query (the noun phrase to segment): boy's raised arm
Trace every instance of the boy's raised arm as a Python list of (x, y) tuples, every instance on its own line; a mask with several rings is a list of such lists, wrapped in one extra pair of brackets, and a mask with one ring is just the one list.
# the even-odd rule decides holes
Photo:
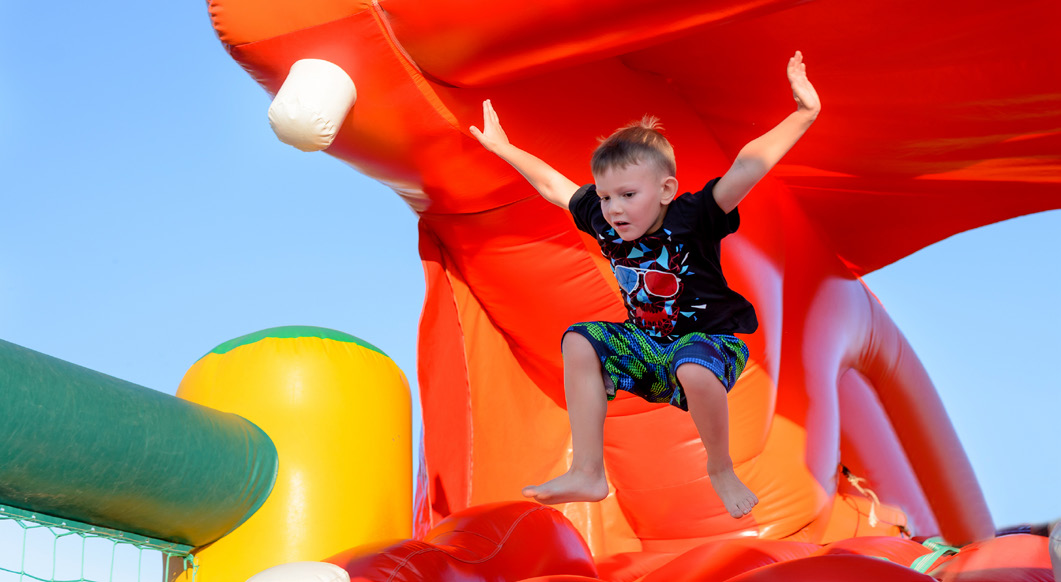
[(578, 189), (578, 185), (561, 174), (543, 161), (511, 144), (500, 123), (489, 99), (483, 102), (484, 126), (481, 131), (475, 126), (470, 127), (471, 132), (485, 148), (505, 160), (524, 176), (531, 185), (548, 201), (566, 210), (573, 195)]
[(739, 153), (731, 167), (716, 185), (713, 192), (716, 203), (727, 213), (733, 210), (755, 185), (796, 143), (818, 116), (821, 106), (817, 93), (808, 79), (800, 50), (788, 61), (787, 74), (798, 109), (768, 132), (745, 145)]

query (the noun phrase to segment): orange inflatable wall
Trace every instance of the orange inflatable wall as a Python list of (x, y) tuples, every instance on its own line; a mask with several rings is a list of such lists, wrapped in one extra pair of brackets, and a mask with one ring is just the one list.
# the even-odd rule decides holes
[[(752, 361), (730, 397), (732, 448), (738, 474), (762, 500), (750, 516), (735, 521), (722, 509), (704, 472), (705, 456), (688, 414), (621, 395), (610, 407), (606, 428), (606, 461), (614, 494), (600, 504), (572, 504), (563, 508), (598, 559), (624, 552), (677, 552), (722, 536), (753, 535), (779, 541), (826, 543), (859, 535), (940, 532), (954, 543), (989, 537), (994, 527), (968, 462), (923, 366), (860, 277), (958, 231), (1061, 205), (1061, 50), (1056, 33), (1061, 7), (1056, 1), (990, 2), (723, 0), (718, 1), (550, 0), (529, 3), (314, 0), (210, 0), (212, 22), (231, 55), (274, 95), (297, 59), (318, 58), (338, 64), (357, 85), (357, 101), (328, 152), (391, 187), (418, 212), (427, 291), (420, 333), (419, 371), (426, 438), (426, 498), (418, 525), (421, 532), (454, 512), (485, 503), (518, 499), (521, 487), (556, 475), (566, 467), (569, 439), (561, 379), (560, 334), (571, 322), (625, 317), (615, 284), (593, 241), (578, 233), (566, 213), (542, 200), (511, 167), (482, 149), (466, 128), (481, 121), (482, 99), (492, 99), (512, 140), (579, 182), (589, 182), (588, 157), (598, 137), (648, 112), (661, 118), (678, 155), (678, 181), (689, 191), (724, 172), (740, 147), (782, 119), (794, 107), (783, 72), (787, 57), (800, 48), (823, 101), (823, 113), (809, 133), (742, 205), (742, 229), (723, 243), (723, 262), (731, 285), (755, 303), (762, 326), (748, 339)], [(884, 504), (869, 521), (871, 501), (840, 479), (841, 464), (869, 482)]]

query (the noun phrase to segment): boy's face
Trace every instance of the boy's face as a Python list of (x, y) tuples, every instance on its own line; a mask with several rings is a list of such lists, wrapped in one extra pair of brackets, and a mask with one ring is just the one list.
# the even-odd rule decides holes
[(654, 165), (638, 161), (623, 168), (613, 167), (594, 177), (598, 196), (600, 197), (603, 216), (624, 241), (630, 241), (657, 230), (662, 226), (667, 206), (673, 199), (677, 191), (677, 181), (675, 177), (669, 176)]

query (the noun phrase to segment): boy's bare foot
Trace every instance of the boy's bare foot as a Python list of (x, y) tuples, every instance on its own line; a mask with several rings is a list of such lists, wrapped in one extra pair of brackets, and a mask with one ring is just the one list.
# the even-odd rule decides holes
[(563, 503), (583, 501), (600, 501), (608, 495), (608, 486), (603, 470), (586, 472), (569, 469), (566, 473), (541, 485), (525, 487), (522, 491), (523, 496), (532, 498), (541, 503), (550, 505)]
[(731, 467), (714, 472), (709, 471), (709, 476), (715, 491), (732, 517), (740, 518), (751, 512), (752, 508), (758, 503), (758, 499), (752, 491), (740, 481)]

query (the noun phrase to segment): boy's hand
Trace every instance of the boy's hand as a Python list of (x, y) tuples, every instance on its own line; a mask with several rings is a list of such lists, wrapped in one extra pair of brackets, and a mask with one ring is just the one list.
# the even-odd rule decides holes
[(805, 112), (815, 118), (819, 113), (821, 106), (818, 95), (806, 74), (806, 66), (803, 62), (802, 53), (797, 50), (794, 56), (790, 58), (787, 68), (787, 75), (793, 92), (793, 96), (798, 105), (798, 110)]
[(510, 143), (506, 134), (500, 124), (498, 116), (493, 108), (490, 99), (483, 101), (484, 130), (480, 131), (476, 126), (470, 126), (470, 132), (489, 152), (498, 153), (498, 148), (502, 146)]
[(511, 165), (548, 201), (566, 210), (573, 195), (579, 189), (577, 185), (551, 167), (547, 163), (511, 144), (501, 125), (490, 100), (484, 100), (483, 105), (484, 124), (482, 130), (474, 126), (469, 127), (471, 133), (481, 144), (484, 148), (500, 157)]
[(788, 62), (787, 74), (798, 108), (771, 130), (750, 142), (741, 149), (731, 167), (714, 186), (713, 195), (718, 206), (727, 213), (733, 210), (768, 171), (775, 166), (802, 136), (818, 116), (821, 106), (817, 92), (808, 79), (802, 53), (798, 50)]

